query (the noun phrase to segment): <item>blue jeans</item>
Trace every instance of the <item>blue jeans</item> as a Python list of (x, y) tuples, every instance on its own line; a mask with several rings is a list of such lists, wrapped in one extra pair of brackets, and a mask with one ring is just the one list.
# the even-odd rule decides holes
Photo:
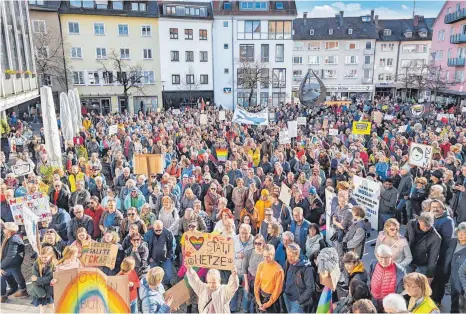
[(138, 313), (137, 306), (138, 301), (137, 299), (135, 300), (130, 303), (130, 307), (131, 313)]
[(242, 276), (238, 276), (239, 280), (239, 287), (235, 293), (231, 300), (230, 305), (231, 312), (237, 312), (238, 310), (238, 299), (241, 292), (243, 290), (242, 286), (244, 279), (245, 278), (241, 275)]
[(253, 290), (250, 290), (252, 293), (248, 292), (243, 289), (243, 299), (242, 304), (244, 313), (254, 313), (256, 312), (256, 308), (255, 306), (256, 304), (254, 295), (253, 295)]
[(1, 292), (1, 296), (6, 296), (6, 292), (7, 282), (9, 286), (9, 288), (14, 290), (18, 289), (22, 290), (26, 289), (26, 285), (24, 277), (21, 272), (21, 265), (15, 267), (3, 269), (6, 273), (5, 275), (1, 275), (0, 278)]
[(283, 294), (283, 298), (285, 302), (286, 308), (288, 313), (303, 313), (304, 311), (300, 304), (296, 301), (291, 301), (284, 292)]
[(151, 268), (158, 266), (163, 268), (164, 272), (165, 272), (163, 280), (163, 284), (168, 285), (170, 285), (170, 283), (172, 276), (172, 261), (171, 259), (167, 259), (163, 262), (151, 262), (150, 265)]

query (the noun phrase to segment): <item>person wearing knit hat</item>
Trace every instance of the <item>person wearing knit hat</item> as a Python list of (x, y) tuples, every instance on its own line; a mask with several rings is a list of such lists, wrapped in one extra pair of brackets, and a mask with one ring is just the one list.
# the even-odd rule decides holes
[(255, 206), (258, 212), (258, 218), (257, 227), (259, 228), (262, 222), (265, 218), (265, 209), (267, 208), (271, 208), (272, 204), (272, 203), (269, 196), (269, 191), (265, 189), (262, 189), (260, 199), (256, 202)]

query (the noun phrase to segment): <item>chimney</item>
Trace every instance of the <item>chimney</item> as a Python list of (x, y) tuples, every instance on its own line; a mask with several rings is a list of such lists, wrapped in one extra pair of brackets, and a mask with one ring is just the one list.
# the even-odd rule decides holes
[(419, 15), (415, 15), (413, 21), (413, 25), (414, 27), (418, 27), (419, 25)]
[(343, 25), (343, 23), (344, 11), (340, 11), (339, 20), (339, 27), (342, 27)]
[(378, 25), (378, 15), (375, 15), (374, 22), (377, 27)]
[(372, 9), (371, 12), (371, 21), (374, 21), (374, 9)]
[(302, 24), (307, 25), (307, 16), (308, 12), (303, 12), (303, 21), (304, 23)]

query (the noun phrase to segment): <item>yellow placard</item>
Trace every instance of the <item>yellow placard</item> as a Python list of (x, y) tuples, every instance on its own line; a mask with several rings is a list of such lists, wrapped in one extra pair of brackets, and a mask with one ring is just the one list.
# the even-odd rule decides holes
[(371, 122), (358, 122), (354, 121), (352, 125), (352, 134), (363, 135), (369, 135), (371, 131)]
[(325, 101), (324, 104), (328, 106), (336, 106), (347, 105), (351, 105), (352, 101), (346, 101), (342, 100), (344, 101)]

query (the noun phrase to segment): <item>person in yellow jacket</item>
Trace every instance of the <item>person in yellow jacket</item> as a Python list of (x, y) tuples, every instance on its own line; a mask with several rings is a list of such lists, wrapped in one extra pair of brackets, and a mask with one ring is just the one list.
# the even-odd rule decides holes
[(261, 159), (260, 148), (255, 145), (257, 144), (252, 144), (251, 148), (248, 151), (248, 155), (252, 156), (253, 163), (254, 167), (258, 167), (259, 164)]
[(259, 228), (262, 222), (265, 218), (265, 211), (267, 208), (271, 208), (272, 204), (272, 203), (269, 196), (269, 191), (265, 189), (264, 188), (261, 192), (261, 196), (259, 200), (256, 202), (255, 207), (257, 211), (258, 215), (257, 228)]
[(408, 311), (412, 313), (440, 313), (437, 305), (431, 298), (432, 291), (426, 276), (420, 273), (415, 272), (409, 274), (404, 277), (403, 281), (406, 292), (410, 297), (408, 307)]
[(92, 125), (92, 121), (88, 118), (90, 117), (85, 117), (85, 118), (82, 123), (84, 128), (87, 130), (89, 130)]

